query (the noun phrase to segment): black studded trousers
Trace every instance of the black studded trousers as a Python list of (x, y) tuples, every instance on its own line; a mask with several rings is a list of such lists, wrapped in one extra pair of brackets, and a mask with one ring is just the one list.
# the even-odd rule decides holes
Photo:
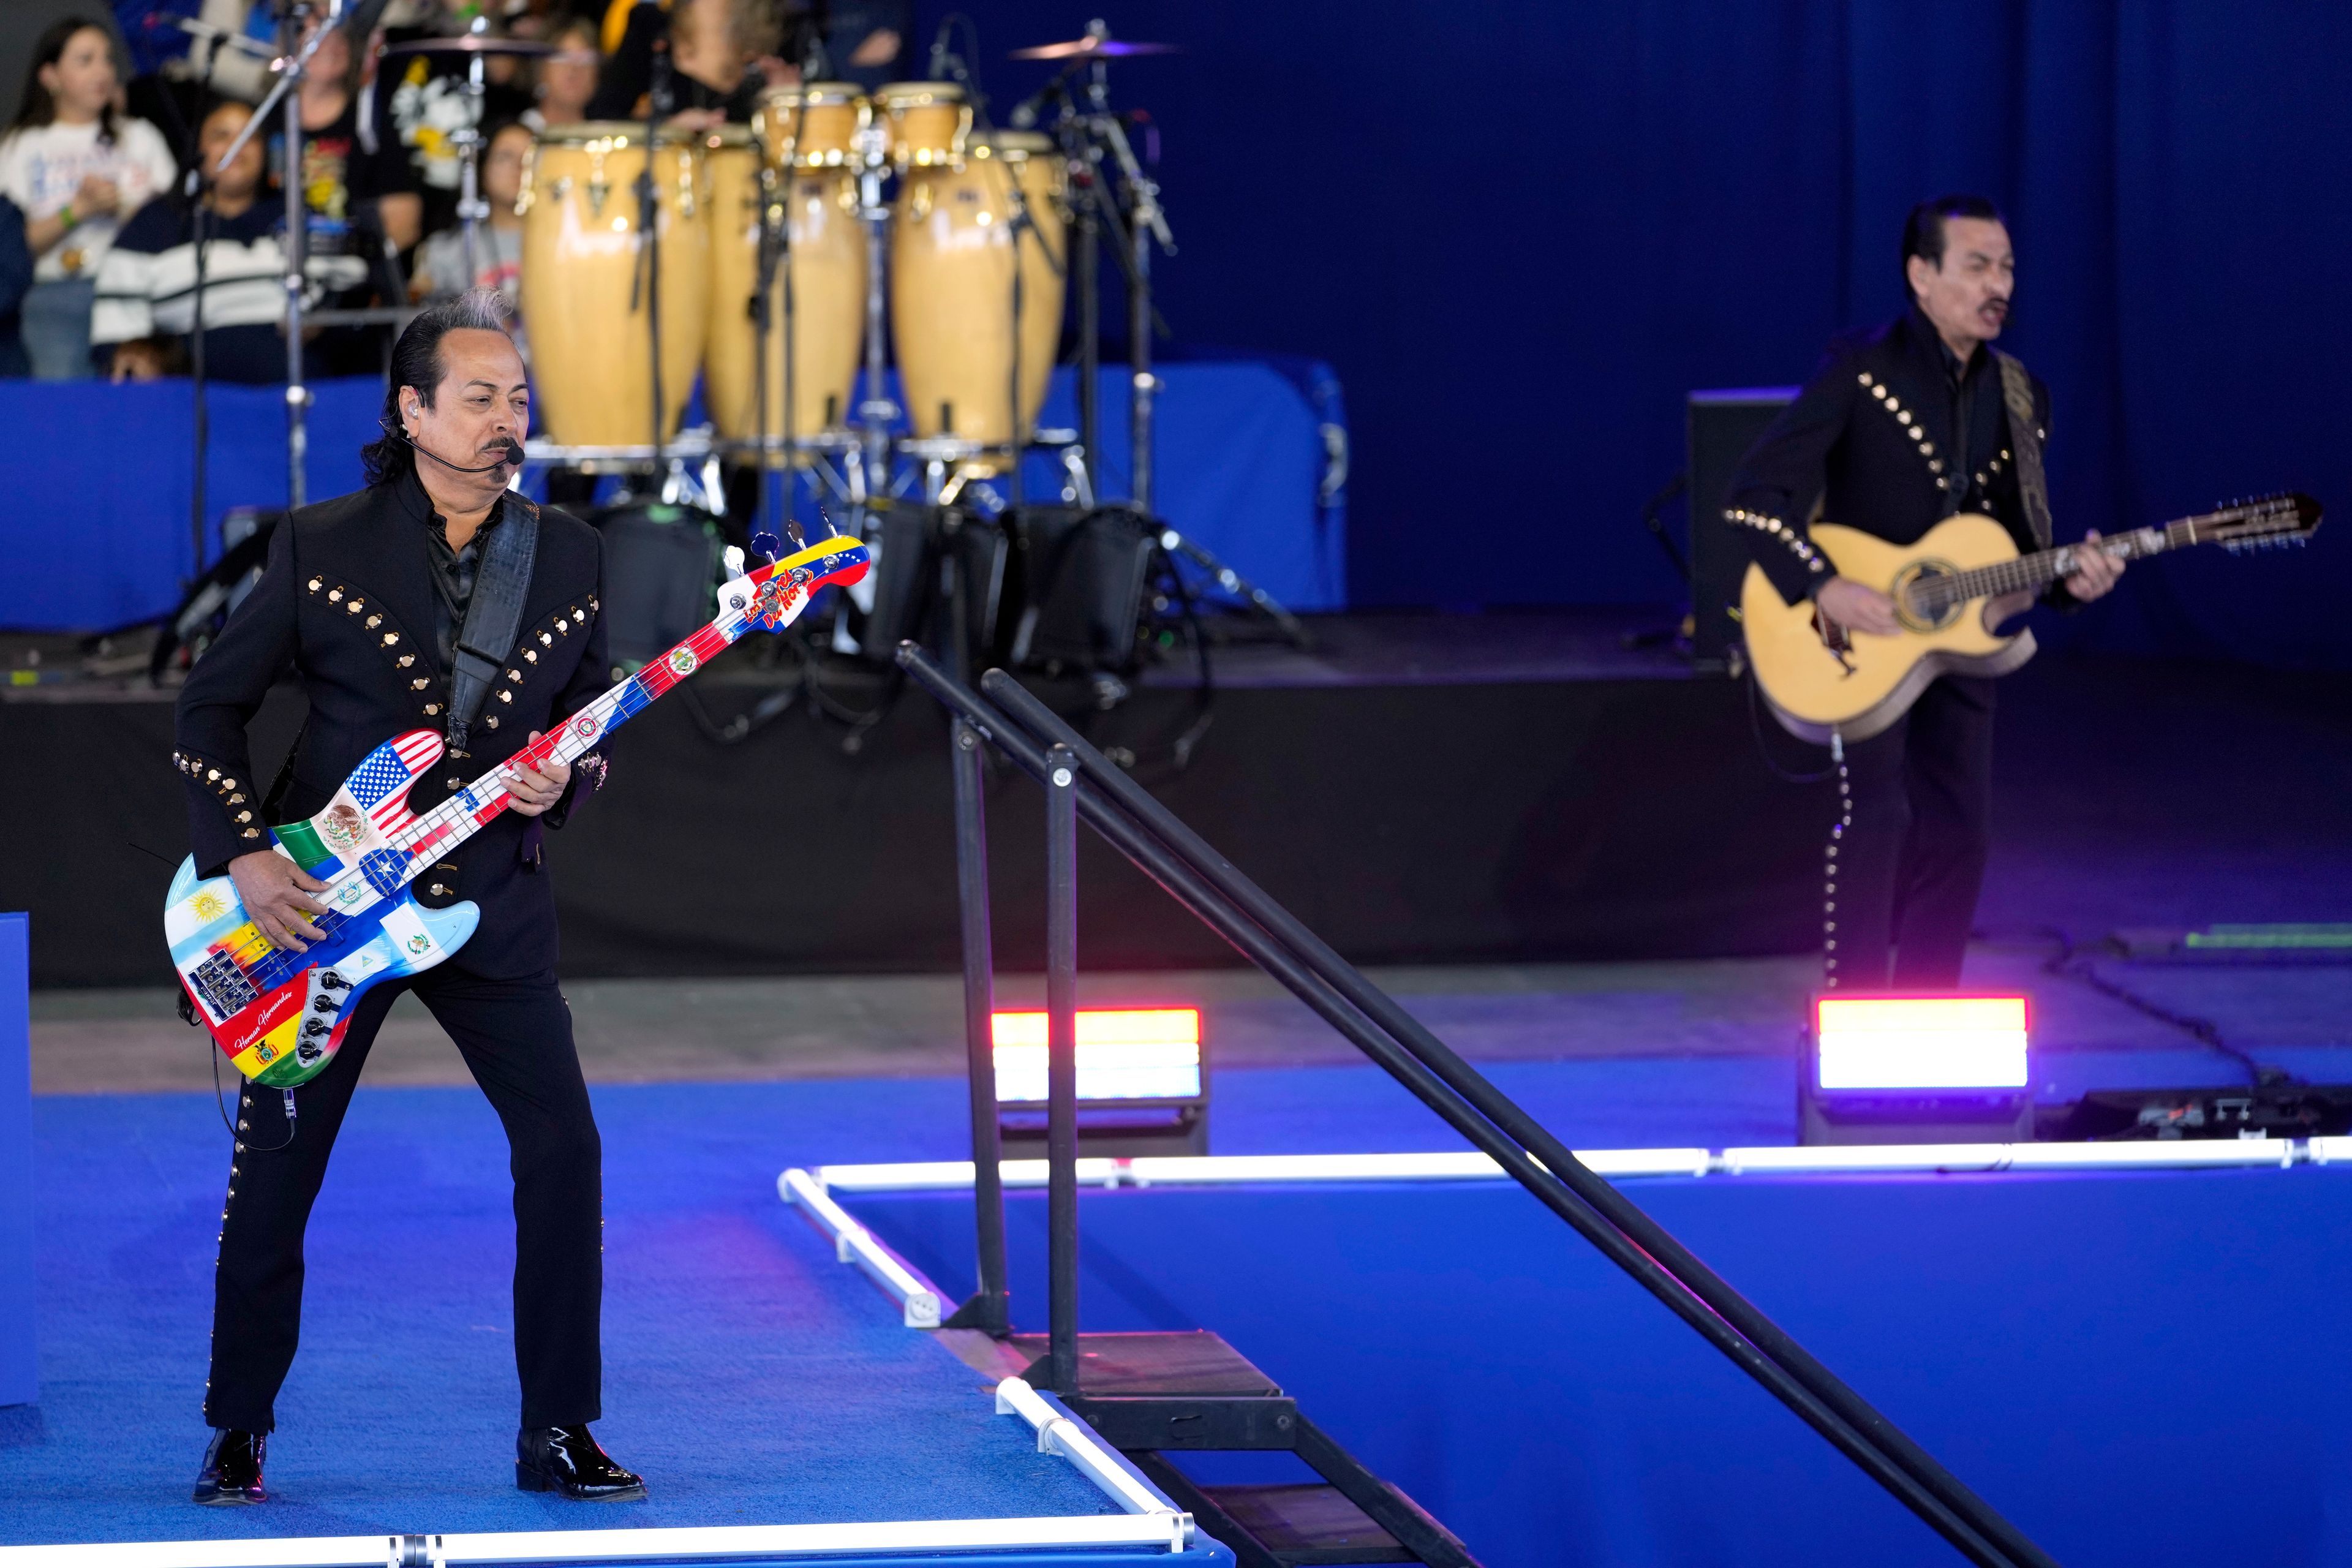
[(1990, 837), (1994, 681), (1948, 675), (1932, 682), (1905, 716), (1877, 736), (1848, 747), (1825, 868), (1824, 982), (1834, 989), (1943, 991), (1957, 987), (1986, 867)]
[(211, 1426), (265, 1432), (274, 1430), (274, 1401), (297, 1351), (304, 1277), (303, 1237), (338, 1131), (374, 1037), (399, 990), (412, 989), (450, 1036), (504, 1125), (510, 1145), (516, 1222), (514, 1334), (524, 1427), (582, 1424), (600, 1417), (602, 1254), (601, 1144), (572, 1039), (571, 1016), (551, 972), (522, 980), (487, 980), (445, 966), (370, 990), (354, 1009), (343, 1046), (327, 1070), (295, 1090), (298, 1111), (293, 1142), (283, 1150), (269, 1150), (287, 1136), (281, 1091), (246, 1086), (238, 1100), (239, 1140), (232, 1163), (220, 1243), (205, 1419)]

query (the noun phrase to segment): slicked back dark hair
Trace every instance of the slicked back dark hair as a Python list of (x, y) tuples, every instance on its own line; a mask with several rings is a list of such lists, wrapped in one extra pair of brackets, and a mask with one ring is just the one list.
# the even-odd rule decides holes
[(1956, 217), (2006, 224), (2001, 212), (1989, 198), (1957, 193), (1918, 204), (1908, 213), (1904, 228), (1902, 261), (1906, 296), (1909, 292), (1907, 260), (1916, 256), (1927, 260), (1940, 270), (1946, 248), (1946, 220)]
[(380, 425), (385, 434), (362, 449), (366, 480), (370, 487), (393, 483), (415, 471), (414, 449), (403, 437), (399, 396), (402, 387), (415, 387), (425, 407), (434, 406), (438, 387), (447, 370), (441, 341), (453, 330), (481, 330), (509, 333), (509, 310), (504, 296), (496, 289), (476, 289), (419, 311), (404, 329), (394, 345)]

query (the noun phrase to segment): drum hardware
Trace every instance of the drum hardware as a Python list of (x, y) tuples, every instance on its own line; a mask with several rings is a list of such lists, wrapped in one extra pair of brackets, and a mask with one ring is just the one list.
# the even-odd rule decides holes
[[(660, 284), (660, 230), (655, 168), (658, 151), (660, 122), (672, 109), (672, 63), (667, 39), (656, 39), (653, 45), (652, 69), (646, 120), (646, 161), (635, 184), (638, 208), (640, 258), (647, 318), (651, 385), (651, 438), (656, 470), (661, 467), (661, 452), (668, 422), (663, 385)], [(637, 299), (634, 281), (631, 308), (635, 309)]]
[(888, 394), (886, 378), (885, 311), (885, 253), (890, 211), (881, 193), (889, 157), (890, 133), (881, 116), (869, 114), (859, 123), (852, 142), (857, 204), (856, 216), (866, 230), (864, 374), (866, 393), (856, 410), (864, 437), (859, 461), (848, 469), (856, 496), (852, 510), (860, 515), (858, 531), (863, 534), (863, 514), (877, 494), (887, 492), (891, 427), (900, 416), (900, 408)]
[[(1150, 511), (1153, 416), (1160, 382), (1151, 370), (1150, 336), (1168, 330), (1150, 296), (1150, 249), (1156, 243), (1166, 255), (1176, 252), (1156, 184), (1146, 175), (1126, 134), (1124, 118), (1109, 109), (1108, 60), (1177, 51), (1169, 46), (1126, 44), (1110, 38), (1106, 26), (1097, 18), (1082, 40), (1017, 52), (1015, 58), (1064, 59), (1068, 62), (1040, 91), (1016, 108), (1012, 117), (1016, 127), (1035, 124), (1042, 108), (1058, 108), (1054, 128), (1064, 150), (1076, 233), (1073, 254), (1079, 299), (1078, 401), (1081, 444), (1088, 453), (1099, 452), (1098, 368), (1100, 297), (1097, 245), (1106, 232), (1127, 284), (1129, 299), (1131, 493), (1139, 508)], [(1126, 188), (1126, 213), (1103, 177), (1107, 161)]]
[(479, 195), (478, 164), (482, 149), (487, 60), (493, 55), (513, 58), (541, 58), (557, 53), (553, 46), (533, 41), (489, 37), (488, 16), (476, 16), (467, 34), (457, 37), (426, 39), (388, 47), (383, 53), (387, 60), (407, 56), (456, 56), (467, 59), (467, 70), (462, 90), (471, 106), (470, 117), (449, 139), (460, 163), (460, 195), (457, 211), (460, 222), (462, 256), (469, 289), (480, 276), (479, 226), (490, 216), (488, 204)]
[(1084, 62), (1101, 59), (1182, 53), (1181, 46), (1111, 39), (1104, 24), (1097, 20), (1090, 23), (1087, 36), (1074, 40), (1013, 50), (1008, 58), (1023, 59), (1070, 59)]

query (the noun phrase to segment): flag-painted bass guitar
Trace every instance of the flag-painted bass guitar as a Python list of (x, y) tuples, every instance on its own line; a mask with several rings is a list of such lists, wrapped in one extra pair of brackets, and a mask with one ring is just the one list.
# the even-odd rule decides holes
[(866, 546), (836, 535), (721, 586), (717, 618), (443, 803), (420, 816), (406, 808), (411, 785), (444, 753), (443, 737), (426, 730), (400, 734), (371, 752), (319, 815), (273, 830), (273, 847), (328, 886), (317, 898), (329, 911), (314, 922), (327, 934), (301, 952), (276, 948), (253, 925), (229, 877), (199, 879), (192, 858), (184, 861), (166, 896), (165, 930), (173, 962), (198, 1016), (238, 1070), (263, 1086), (290, 1089), (323, 1072), (340, 1047), (353, 1002), (375, 983), (433, 967), (460, 947), (476, 931), (479, 909), (469, 900), (435, 910), (415, 903), (410, 881), (508, 809), (507, 769), (570, 762), (754, 627), (776, 631), (798, 617), (817, 588), (861, 580), (870, 563)]

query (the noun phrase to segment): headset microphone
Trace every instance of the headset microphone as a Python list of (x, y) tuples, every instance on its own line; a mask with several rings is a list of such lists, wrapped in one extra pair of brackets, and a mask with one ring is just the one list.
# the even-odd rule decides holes
[(425, 447), (404, 429), (393, 426), (386, 420), (385, 426), (389, 434), (411, 446), (413, 449), (454, 472), (467, 474), (488, 473), (510, 466), (519, 469), (524, 465), (526, 455), (522, 445), (511, 437), (504, 438), (506, 455), (491, 464), (474, 467), (457, 465)]

